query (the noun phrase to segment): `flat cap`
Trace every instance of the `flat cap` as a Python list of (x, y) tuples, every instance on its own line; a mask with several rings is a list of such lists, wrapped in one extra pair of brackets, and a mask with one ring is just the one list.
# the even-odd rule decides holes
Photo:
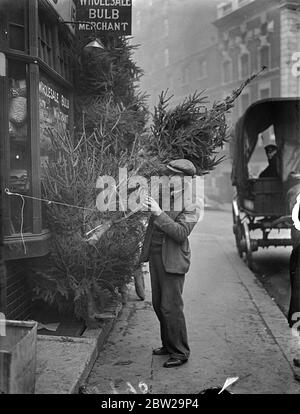
[(167, 166), (168, 169), (174, 172), (176, 172), (180, 174), (184, 174), (190, 176), (194, 176), (196, 173), (196, 169), (194, 165), (191, 161), (184, 159), (179, 159), (171, 161), (170, 161), (168, 165)]

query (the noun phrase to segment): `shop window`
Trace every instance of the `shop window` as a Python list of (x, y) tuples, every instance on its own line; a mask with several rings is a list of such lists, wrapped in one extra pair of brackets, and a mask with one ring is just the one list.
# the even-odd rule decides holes
[(8, 17), (9, 41), (9, 47), (14, 50), (25, 51), (27, 48), (27, 34), (25, 28), (25, 15), (26, 11), (25, 4), (25, 0), (19, 0), (17, 1), (9, 2)]
[[(9, 186), (10, 190), (22, 195), (31, 195), (31, 187), (30, 178), (31, 174), (30, 145), (30, 140), (28, 128), (28, 96), (27, 73), (27, 65), (13, 61), (9, 61), (8, 68), (9, 96), (9, 145), (10, 149), (9, 170)], [(26, 203), (20, 196), (9, 197), (10, 205), (10, 217), (9, 230), (10, 234), (26, 233), (32, 231), (32, 210), (30, 200), (26, 199)]]
[(40, 149), (41, 165), (42, 169), (45, 164), (53, 159), (56, 155), (53, 151), (53, 147), (51, 141), (51, 135), (59, 133), (62, 138), (69, 127), (69, 116), (70, 106), (69, 93), (52, 81), (45, 75), (41, 73), (40, 77), (39, 88), (40, 128)]

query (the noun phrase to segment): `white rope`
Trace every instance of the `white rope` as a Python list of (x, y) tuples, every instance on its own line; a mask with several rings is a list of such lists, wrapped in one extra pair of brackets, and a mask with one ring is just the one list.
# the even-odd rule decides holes
[(21, 225), (20, 232), (23, 246), (25, 255), (27, 254), (27, 250), (23, 234), (24, 215), (25, 200), (23, 196), (24, 195), (20, 195), (20, 196), (22, 199), (21, 217)]
[(49, 204), (55, 204), (73, 208), (75, 208), (83, 210), (96, 211), (95, 207), (94, 209), (75, 205), (59, 202), (52, 200), (44, 199), (31, 196), (22, 195), (18, 193), (12, 192), (7, 188), (6, 187), (4, 191), (7, 195), (14, 196), (18, 196), (30, 199), (39, 201), (46, 202)]

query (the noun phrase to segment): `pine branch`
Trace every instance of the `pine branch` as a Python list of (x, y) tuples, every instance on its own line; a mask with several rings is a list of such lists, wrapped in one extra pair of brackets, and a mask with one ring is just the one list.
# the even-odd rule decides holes
[(223, 147), (228, 140), (226, 118), (226, 113), (233, 107), (236, 100), (246, 86), (254, 79), (261, 74), (264, 68), (262, 70), (247, 79), (229, 96), (222, 101), (213, 103), (210, 109), (206, 108), (207, 102), (207, 98), (203, 92), (196, 92), (186, 98), (183, 102), (172, 109), (170, 109), (171, 100), (172, 96), (169, 97), (167, 91), (163, 91), (159, 96), (158, 104), (155, 106), (154, 111), (151, 128), (151, 134), (146, 144), (146, 152), (151, 157), (157, 157), (162, 164), (172, 159), (185, 158), (191, 160), (195, 165), (199, 175), (205, 174), (212, 170), (223, 161), (224, 157), (216, 158), (215, 152)]

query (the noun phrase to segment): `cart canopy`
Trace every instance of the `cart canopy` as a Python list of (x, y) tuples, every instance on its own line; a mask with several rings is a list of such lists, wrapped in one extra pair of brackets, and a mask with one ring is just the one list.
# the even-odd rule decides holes
[(241, 118), (237, 121), (233, 137), (233, 155), (232, 178), (232, 184), (238, 188), (242, 189), (246, 184), (249, 177), (248, 170), (248, 164), (255, 148), (258, 139), (258, 135), (273, 125), (274, 129), (276, 143), (278, 147), (281, 158), (281, 177), (284, 184), (291, 172), (300, 173), (300, 98), (268, 98), (254, 103), (249, 107)]

